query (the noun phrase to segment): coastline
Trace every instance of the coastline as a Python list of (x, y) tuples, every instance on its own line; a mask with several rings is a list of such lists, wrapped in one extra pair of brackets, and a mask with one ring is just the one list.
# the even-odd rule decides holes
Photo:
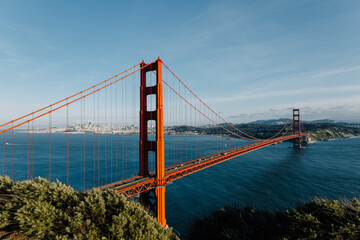
[[(336, 132), (330, 132), (326, 130), (320, 133), (318, 132), (310, 132), (309, 134), (308, 141), (309, 145), (311, 143), (322, 141), (333, 141), (338, 139), (353, 138), (359, 138), (360, 136), (360, 134), (358, 135), (352, 133)], [(324, 136), (324, 132), (328, 133)]]
[[(134, 125), (128, 126), (113, 127), (106, 125), (96, 126), (89, 123), (82, 126), (76, 125), (75, 127), (65, 128), (39, 129), (17, 131), (20, 133), (41, 134), (57, 133), (64, 134), (98, 134), (105, 135), (103, 134), (126, 135), (135, 135), (139, 134), (139, 127)], [(310, 125), (308, 126), (304, 126), (306, 131), (308, 134), (308, 144), (320, 141), (330, 141), (338, 139), (360, 137), (360, 128), (353, 128), (337, 126), (324, 126)], [(169, 126), (164, 129), (164, 135), (171, 136), (207, 136), (231, 138), (237, 138), (233, 136), (222, 132), (215, 131), (211, 128), (203, 128), (193, 129), (187, 128), (180, 130), (178, 126), (169, 127)], [(154, 134), (154, 129), (150, 129), (150, 134)], [(266, 139), (267, 136), (261, 136)], [(271, 130), (268, 135), (272, 132)]]

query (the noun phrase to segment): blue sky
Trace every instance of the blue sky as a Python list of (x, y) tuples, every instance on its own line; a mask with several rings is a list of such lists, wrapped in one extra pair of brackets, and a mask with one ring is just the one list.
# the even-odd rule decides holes
[(0, 103), (1, 123), (63, 98), (105, 79), (143, 60), (149, 62), (160, 56), (196, 93), (227, 119), (233, 122), (245, 122), (258, 119), (289, 117), (291, 107), (301, 107), (304, 119), (360, 120), (360, 1), (109, 1), (92, 1), (0, 0), (0, 80), (1, 86)]

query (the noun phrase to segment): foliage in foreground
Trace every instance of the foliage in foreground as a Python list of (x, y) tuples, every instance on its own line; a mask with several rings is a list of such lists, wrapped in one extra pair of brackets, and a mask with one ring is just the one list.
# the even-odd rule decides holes
[(50, 182), (42, 178), (19, 182), (14, 182), (7, 177), (0, 177), (0, 230), (9, 232), (16, 231), (24, 234), (28, 236), (40, 239), (174, 239), (171, 229), (165, 229), (137, 203), (128, 201), (121, 195), (116, 194), (116, 191), (112, 190), (102, 191), (94, 189), (86, 193), (79, 192), (59, 182)]
[(235, 206), (227, 206), (218, 211), (213, 212), (209, 215), (201, 219), (196, 219), (191, 225), (189, 232), (189, 239), (214, 239), (218, 240), (225, 239), (250, 239), (254, 240), (259, 239), (360, 239), (360, 202), (356, 199), (349, 201), (329, 201), (322, 199), (317, 199), (291, 211), (272, 213), (264, 211), (259, 211), (251, 207), (239, 208)]

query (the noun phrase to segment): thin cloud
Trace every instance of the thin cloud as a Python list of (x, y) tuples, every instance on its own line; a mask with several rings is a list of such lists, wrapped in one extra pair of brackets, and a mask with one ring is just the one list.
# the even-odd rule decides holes
[[(313, 107), (305, 106), (300, 108), (301, 116), (302, 120), (311, 120), (330, 119), (338, 121), (345, 121), (360, 122), (360, 106), (348, 105), (338, 105), (330, 107), (314, 107), (311, 105)], [(261, 119), (268, 119), (291, 118), (292, 111), (293, 107), (283, 107), (285, 108), (270, 109), (272, 110), (265, 109), (259, 112), (246, 113), (242, 113), (234, 115), (229, 116), (230, 119), (236, 120), (240, 122), (248, 122)]]
[(356, 67), (345, 68), (333, 70), (328, 70), (321, 73), (317, 74), (313, 76), (314, 78), (319, 77), (317, 78), (322, 78), (327, 76), (334, 75), (342, 73), (346, 73), (355, 71), (359, 71), (360, 70), (360, 66), (354, 66)]
[(206, 100), (209, 102), (232, 102), (242, 100), (248, 100), (268, 98), (281, 97), (291, 96), (298, 95), (304, 95), (326, 93), (328, 94), (333, 93), (351, 93), (358, 94), (357, 90), (360, 91), (360, 85), (351, 85), (347, 86), (323, 87), (310, 87), (299, 89), (283, 90), (265, 91), (262, 89), (245, 92), (240, 93), (233, 96), (225, 97), (219, 97)]

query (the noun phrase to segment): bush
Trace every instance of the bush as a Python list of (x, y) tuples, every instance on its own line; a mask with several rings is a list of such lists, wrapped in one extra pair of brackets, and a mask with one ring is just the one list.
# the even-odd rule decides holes
[(124, 196), (117, 194), (115, 190), (110, 190), (102, 191), (93, 189), (86, 193), (79, 192), (59, 182), (50, 182), (42, 178), (19, 182), (13, 182), (7, 177), (0, 177), (0, 230), (11, 232), (16, 231), (38, 239), (174, 239), (171, 229), (165, 229), (137, 203), (126, 200)]
[(188, 234), (190, 239), (269, 239), (360, 239), (360, 202), (356, 199), (349, 201), (329, 201), (322, 199), (318, 199), (290, 211), (271, 213), (263, 211), (259, 211), (251, 207), (239, 208), (235, 206), (227, 206), (218, 211), (213, 212), (209, 215), (202, 218), (195, 219), (191, 225)]

